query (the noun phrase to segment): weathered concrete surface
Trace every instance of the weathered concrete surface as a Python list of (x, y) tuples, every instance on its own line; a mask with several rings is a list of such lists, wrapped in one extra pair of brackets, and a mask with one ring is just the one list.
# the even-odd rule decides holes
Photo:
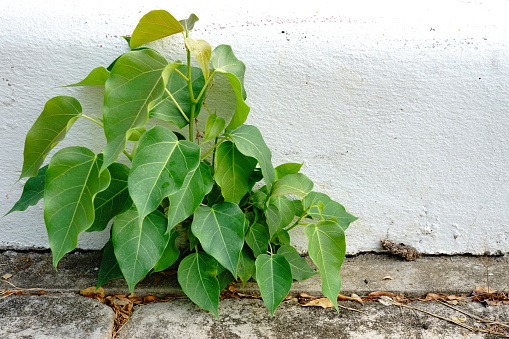
[[(494, 289), (503, 290), (509, 289), (509, 256), (489, 257), (457, 256), (432, 256), (424, 257), (410, 263), (390, 255), (364, 254), (346, 259), (341, 271), (343, 282), (342, 293), (346, 295), (353, 293), (363, 295), (379, 290), (405, 294), (407, 296), (422, 296), (430, 292), (456, 294), (468, 294), (477, 286), (489, 286)], [(58, 291), (77, 292), (85, 288), (95, 285), (101, 256), (99, 252), (77, 252), (66, 255), (61, 261), (56, 271), (52, 266), (50, 253), (22, 253), (11, 251), (5, 251), (0, 256), (0, 276), (7, 274), (13, 275), (8, 281), (16, 286), (26, 288), (41, 288), (48, 292)], [(163, 296), (170, 294), (182, 294), (175, 275), (152, 274), (137, 285), (135, 291), (138, 296), (150, 295)], [(291, 293), (304, 292), (313, 295), (321, 295), (320, 280), (319, 275), (302, 282), (294, 282)], [(124, 279), (117, 279), (104, 286), (107, 294), (129, 293)], [(252, 294), (258, 293), (257, 283), (248, 283), (245, 287), (237, 286), (237, 290)], [(0, 281), (0, 288), (11, 288), (8, 284)], [(393, 278), (384, 280), (387, 276)]]
[[(260, 300), (238, 299), (222, 300), (219, 307), (220, 319), (215, 319), (213, 315), (201, 310), (190, 301), (181, 299), (168, 302), (144, 305), (137, 307), (131, 319), (121, 330), (119, 338), (131, 339), (166, 338), (370, 338), (463, 338), (488, 338), (486, 334), (474, 332), (422, 312), (394, 306), (385, 306), (377, 302), (366, 303), (364, 306), (347, 304), (362, 311), (361, 313), (346, 310), (342, 310), (338, 313), (333, 309), (302, 307), (293, 301), (283, 302), (272, 318)], [(509, 319), (509, 306), (485, 308), (478, 303), (465, 303), (459, 307), (483, 318)], [(408, 305), (449, 318), (453, 315), (459, 319), (466, 317), (462, 313), (435, 302), (413, 302)], [(477, 328), (482, 326), (471, 319), (464, 323)]]
[(9, 295), (0, 300), (0, 338), (5, 339), (34, 338), (41, 339), (64, 338), (80, 338), (95, 339), (110, 338), (113, 329), (114, 313), (109, 307), (95, 300), (68, 293), (61, 294), (33, 296), (25, 295)]

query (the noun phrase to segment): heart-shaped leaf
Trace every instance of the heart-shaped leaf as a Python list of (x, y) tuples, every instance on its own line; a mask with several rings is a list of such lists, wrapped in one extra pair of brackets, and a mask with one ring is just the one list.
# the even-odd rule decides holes
[(269, 201), (270, 202), (267, 209), (265, 211), (265, 215), (267, 220), (267, 224), (269, 229), (270, 239), (283, 228), (287, 226), (293, 219), (295, 215), (295, 207), (292, 201), (287, 198), (283, 196), (279, 197), (272, 196)]
[(172, 230), (170, 233), (168, 242), (161, 256), (153, 268), (153, 272), (157, 272), (162, 271), (166, 269), (175, 263), (179, 257), (180, 252), (176, 244), (176, 240), (179, 234), (176, 230)]
[(223, 118), (219, 117), (215, 114), (210, 114), (207, 120), (205, 131), (204, 142), (205, 143), (209, 141), (213, 140), (223, 132), (225, 128), (225, 121)]
[(168, 12), (164, 10), (153, 10), (143, 16), (133, 32), (130, 41), (131, 50), (142, 45), (183, 31), (184, 29), (180, 22), (176, 19)]
[(336, 222), (329, 220), (325, 220), (314, 224), (310, 224), (305, 227), (304, 232), (308, 239), (308, 252), (310, 257), (318, 267), (322, 282), (322, 292), (324, 296), (330, 299), (337, 311), (338, 310), (337, 297), (340, 291), (342, 282), (339, 272), (345, 256), (346, 250), (346, 245), (344, 232), (341, 226)]
[(105, 67), (101, 66), (93, 69), (84, 79), (77, 83), (69, 85), (62, 87), (88, 86), (103, 86), (108, 78), (110, 74), (110, 73)]
[(244, 214), (237, 204), (227, 202), (214, 205), (211, 207), (205, 206), (201, 206), (196, 210), (191, 227), (192, 232), (199, 240), (204, 250), (215, 258), (220, 264), (231, 272), (236, 278), (240, 252), (243, 248), (244, 240)]
[(162, 95), (164, 88), (163, 72), (168, 64), (165, 58), (155, 51), (150, 49), (144, 49), (129, 52), (124, 54), (117, 60), (105, 85), (103, 116), (105, 133), (107, 141), (107, 145), (104, 150), (104, 160), (103, 169), (113, 163), (124, 150), (131, 131), (144, 126), (148, 119), (148, 113), (154, 101)]
[(238, 266), (237, 270), (239, 278), (242, 282), (243, 287), (251, 278), (255, 276), (256, 269), (255, 264), (255, 259), (252, 254), (250, 249), (245, 245), (242, 249)]
[(234, 75), (239, 81), (241, 86), (242, 99), (245, 100), (246, 96), (245, 92), (243, 88), (245, 69), (246, 69), (245, 64), (236, 57), (230, 45), (223, 44), (216, 47), (212, 53), (211, 62), (212, 68), (216, 71), (225, 74), (229, 73)]
[[(150, 117), (158, 119), (175, 124), (177, 127), (182, 128), (186, 126), (191, 115), (191, 110), (194, 103), (190, 96), (188, 85), (188, 81), (180, 75), (179, 72), (188, 76), (188, 69), (186, 65), (182, 65), (176, 68), (178, 72), (172, 72), (167, 81), (166, 88), (168, 92), (165, 91), (161, 97), (152, 105), (150, 112)], [(205, 83), (203, 73), (200, 68), (195, 67), (191, 67), (191, 74), (193, 93), (200, 93)], [(196, 104), (197, 108), (201, 107), (201, 101)], [(195, 117), (198, 116), (199, 110), (195, 111)]]
[(213, 184), (213, 179), (210, 173), (210, 168), (206, 163), (202, 162), (198, 168), (188, 174), (180, 190), (170, 195), (169, 198), (170, 204), (168, 212), (168, 233), (173, 227), (193, 214), (197, 208), (202, 202), (205, 196), (211, 191)]
[(98, 276), (98, 280), (96, 286), (97, 288), (102, 286), (109, 281), (115, 279), (123, 277), (122, 271), (121, 270), (116, 259), (114, 252), (112, 240), (110, 239), (103, 248), (102, 253), (102, 259), (99, 270)]
[(144, 133), (140, 139), (136, 153), (132, 161), (132, 167), (129, 175), (128, 184), (130, 194), (134, 202), (137, 207), (141, 222), (147, 214), (155, 210), (162, 199), (179, 190), (182, 186), (188, 174), (196, 169), (199, 165), (200, 149), (198, 145), (184, 140), (178, 140), (177, 136), (171, 131), (165, 127), (161, 126), (154, 126), (153, 128)]
[(265, 182), (265, 183), (269, 188), (275, 180), (275, 171), (271, 160), (272, 154), (270, 150), (267, 146), (260, 132), (257, 127), (250, 125), (242, 125), (232, 132), (229, 135), (239, 151), (246, 156), (255, 158), (260, 165)]
[(225, 201), (234, 202), (232, 203), (238, 204), (250, 188), (250, 177), (258, 161), (252, 157), (248, 157), (238, 151), (234, 144), (229, 141), (224, 141), (217, 147), (215, 156), (216, 164), (215, 172), (214, 176), (217, 184), (221, 187), (221, 191)]
[(48, 234), (49, 244), (53, 254), (53, 265), (56, 266), (63, 255), (75, 249), (78, 242), (78, 235), (88, 229), (93, 223), (95, 216), (94, 199), (97, 194), (107, 188), (110, 182), (110, 173), (106, 170), (100, 173), (101, 158), (85, 147), (72, 146), (59, 151), (52, 157), (45, 176), (44, 199), (44, 217)]
[(218, 267), (217, 262), (214, 258), (207, 254), (202, 252), (196, 252), (190, 254), (182, 260), (179, 266), (177, 278), (182, 289), (187, 296), (195, 303), (202, 308), (211, 312), (218, 318), (218, 309), (220, 289), (219, 282), (216, 276), (218, 271)]
[(270, 238), (269, 233), (267, 226), (263, 225), (259, 223), (254, 223), (249, 229), (245, 240), (246, 242), (253, 252), (254, 256), (256, 257), (261, 254), (267, 253)]
[(82, 113), (82, 108), (80, 102), (75, 98), (68, 96), (57, 96), (47, 101), (42, 112), (26, 135), (24, 150), (24, 158), (22, 170), (20, 178), (37, 176), (40, 167), (48, 154), (58, 143), (64, 139), (67, 132)]
[(95, 216), (94, 222), (87, 232), (97, 231), (101, 231), (105, 229), (110, 221), (112, 219), (117, 215), (122, 213), (129, 209), (132, 205), (132, 201), (129, 195), (127, 183), (129, 171), (129, 169), (126, 165), (118, 163), (113, 163), (107, 168), (111, 176), (111, 182), (107, 189), (97, 194), (94, 200)]
[(18, 201), (14, 205), (4, 216), (5, 216), (15, 211), (25, 211), (28, 207), (36, 205), (43, 197), (45, 182), (45, 175), (48, 165), (45, 166), (40, 168), (38, 172), (37, 176), (29, 178), (26, 182), (23, 188), (22, 194)]
[(286, 258), (290, 265), (293, 279), (298, 280), (298, 281), (307, 279), (317, 274), (314, 270), (310, 268), (310, 267), (304, 258), (300, 256), (300, 255), (295, 248), (289, 245), (283, 245), (278, 249), (277, 253), (282, 255)]
[(314, 185), (312, 181), (308, 177), (301, 173), (291, 174), (287, 175), (275, 182), (272, 192), (272, 196), (281, 196), (291, 194), (301, 197), (306, 196), (312, 190)]
[(193, 29), (196, 22), (200, 20), (199, 19), (195, 14), (191, 14), (188, 19), (182, 20), (179, 21), (184, 28), (186, 32), (190, 32)]
[(256, 258), (256, 279), (259, 286), (261, 295), (264, 303), (269, 310), (272, 316), (279, 305), (287, 296), (292, 286), (292, 275), (290, 265), (283, 255), (277, 254), (272, 255), (262, 254)]
[(303, 164), (304, 163), (285, 163), (280, 165), (279, 165), (275, 168), (277, 180), (289, 174), (295, 174), (299, 172)]
[[(347, 229), (350, 223), (358, 219), (358, 218), (348, 213), (344, 207), (340, 204), (332, 199), (327, 195), (323, 193), (314, 192), (310, 192), (307, 196), (303, 198), (303, 208), (307, 210), (307, 214), (323, 220), (326, 219), (332, 219), (336, 220), (341, 227), (345, 230)], [(321, 202), (321, 208), (319, 208), (319, 202)]]
[(161, 212), (155, 211), (148, 215), (141, 224), (136, 208), (132, 208), (117, 217), (112, 227), (112, 239), (115, 256), (128, 285), (130, 293), (133, 293), (134, 287), (155, 265), (163, 253), (168, 242), (169, 236), (165, 235), (167, 220)]

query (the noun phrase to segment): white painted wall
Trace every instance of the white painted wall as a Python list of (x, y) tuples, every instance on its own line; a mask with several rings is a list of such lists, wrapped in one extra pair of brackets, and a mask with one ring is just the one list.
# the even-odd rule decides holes
[[(94, 67), (108, 64), (127, 47), (120, 35), (130, 34), (141, 16), (152, 9), (166, 9), (181, 19), (194, 12), (201, 18), (193, 35), (197, 39), (206, 39), (214, 46), (223, 43), (232, 44), (237, 56), (247, 64), (246, 84), (251, 112), (249, 122), (260, 128), (274, 154), (274, 163), (305, 161), (303, 172), (315, 181), (316, 188), (344, 204), (350, 212), (360, 217), (347, 232), (349, 253), (380, 250), (380, 238), (410, 244), (427, 253), (460, 253), (509, 252), (509, 20), (509, 1), (463, 1), (380, 2), (357, 1), (355, 7), (332, 1), (293, 2), (289, 7), (271, 2), (222, 1), (174, 2), (149, 0), (126, 3), (117, 14), (118, 1), (102, 1), (99, 5), (92, 1), (4, 1), (0, 2), (0, 109), (2, 146), (0, 150), (0, 214), (5, 214), (20, 195), (22, 184), (16, 183), (21, 167), (24, 136), (48, 99), (61, 94), (75, 95), (88, 113), (98, 113), (101, 107), (89, 99), (101, 92), (94, 88), (51, 88), (80, 80)], [(0, 248), (48, 248), (40, 204), (23, 213), (14, 213), (0, 219)], [(78, 121), (62, 146), (76, 145), (83, 138), (86, 145), (98, 151), (102, 148), (102, 137), (94, 136), (94, 125), (84, 119)], [(81, 236), (80, 248), (100, 248), (105, 241), (105, 234), (98, 233)], [(303, 238), (294, 235), (296, 243), (304, 249)], [(163, 47), (173, 47), (169, 41)]]

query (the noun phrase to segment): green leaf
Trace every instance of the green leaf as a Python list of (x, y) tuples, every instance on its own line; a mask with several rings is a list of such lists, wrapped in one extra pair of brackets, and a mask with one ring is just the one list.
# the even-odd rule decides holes
[(212, 68), (217, 72), (225, 74), (229, 73), (235, 76), (239, 80), (242, 96), (245, 101), (246, 96), (243, 88), (245, 69), (246, 69), (245, 64), (236, 57), (233, 52), (231, 46), (222, 44), (216, 47), (212, 53), (211, 62)]
[(297, 174), (291, 174), (287, 175), (275, 182), (272, 192), (272, 196), (281, 196), (291, 194), (301, 197), (306, 196), (313, 188), (313, 183), (306, 175), (299, 173)]
[(218, 269), (217, 261), (208, 254), (201, 252), (196, 252), (189, 255), (183, 259), (179, 266), (177, 277), (180, 285), (184, 293), (196, 304), (200, 307), (213, 313), (218, 319), (218, 309), (220, 290), (219, 282), (216, 276)]
[(223, 132), (225, 128), (225, 121), (223, 118), (219, 117), (215, 114), (210, 114), (207, 120), (206, 126), (205, 129), (204, 143), (213, 140)]
[(180, 252), (176, 244), (176, 240), (179, 234), (176, 230), (172, 230), (170, 233), (168, 242), (161, 256), (153, 268), (153, 271), (156, 272), (162, 271), (166, 269), (175, 263), (179, 257)]
[(274, 315), (275, 310), (288, 294), (292, 285), (292, 275), (290, 265), (283, 255), (277, 254), (272, 255), (262, 254), (256, 258), (256, 279), (259, 286), (261, 295), (266, 306), (271, 314)]
[(132, 161), (132, 167), (129, 175), (128, 184), (130, 194), (137, 208), (140, 215), (140, 223), (146, 215), (156, 209), (162, 199), (179, 190), (182, 186), (188, 174), (196, 169), (199, 165), (200, 151), (199, 146), (191, 142), (178, 140), (177, 136), (171, 131), (165, 127), (161, 126), (154, 126), (153, 128), (144, 133), (140, 139), (136, 153)]
[[(347, 229), (350, 223), (358, 219), (358, 218), (348, 213), (342, 205), (333, 200), (327, 195), (322, 193), (315, 192), (311, 192), (302, 200), (303, 204), (303, 208), (308, 211), (307, 212), (310, 216), (316, 217), (323, 220), (329, 219), (333, 219), (337, 221), (340, 226), (345, 230)], [(321, 211), (317, 203), (322, 202), (323, 206)]]
[(277, 180), (289, 174), (295, 174), (299, 172), (303, 164), (303, 163), (285, 163), (280, 165), (275, 168)]
[(322, 292), (325, 297), (329, 298), (338, 311), (337, 297), (340, 291), (342, 282), (339, 272), (345, 256), (346, 249), (346, 245), (344, 232), (340, 225), (336, 222), (328, 220), (324, 220), (314, 224), (310, 224), (305, 227), (304, 232), (308, 239), (308, 252), (310, 257), (318, 267), (322, 282)]
[(219, 283), (219, 288), (221, 292), (228, 284), (229, 284), (237, 280), (231, 273), (231, 272), (221, 267), (222, 270), (223, 271), (217, 274), (217, 278)]
[(212, 51), (212, 49), (210, 45), (207, 41), (203, 40), (195, 40), (190, 38), (186, 38), (184, 43), (194, 57), (195, 58), (203, 73), (205, 81), (209, 78), (210, 74), (210, 69), (209, 65)]
[[(191, 109), (193, 102), (190, 96), (187, 80), (182, 77), (178, 72), (172, 72), (167, 81), (166, 88), (171, 94), (171, 96), (165, 91), (161, 97), (153, 104), (150, 113), (150, 118), (155, 118), (175, 124), (177, 127), (182, 128), (188, 124), (188, 120), (191, 114)], [(203, 73), (200, 68), (192, 67), (191, 73), (193, 93), (199, 94), (205, 84)], [(176, 68), (178, 71), (188, 77), (188, 70), (186, 65), (182, 65)], [(198, 102), (195, 117), (198, 115), (201, 102)], [(184, 113), (186, 117), (181, 114)]]
[(142, 223), (138, 221), (139, 216), (137, 211), (134, 207), (117, 217), (112, 227), (112, 238), (115, 256), (128, 285), (130, 293), (132, 293), (136, 284), (147, 275), (150, 270), (154, 267), (163, 253), (168, 242), (169, 235), (165, 235), (167, 221), (163, 214), (159, 211), (155, 211), (147, 216)]
[(76, 248), (79, 234), (87, 230), (92, 224), (95, 218), (94, 199), (97, 194), (107, 188), (110, 182), (110, 173), (106, 170), (100, 174), (101, 158), (85, 147), (72, 146), (58, 151), (51, 160), (45, 176), (44, 199), (44, 217), (49, 239), (49, 244), (53, 254), (53, 264), (55, 268), (62, 256)]
[(199, 19), (195, 14), (191, 14), (188, 19), (183, 20), (179, 20), (179, 21), (184, 28), (186, 32), (190, 32), (193, 29), (196, 22), (200, 20)]
[(130, 41), (130, 47), (133, 49), (147, 43), (184, 31), (184, 28), (177, 19), (176, 19), (168, 12), (164, 10), (153, 10), (146, 14), (141, 18), (132, 35)]
[(170, 206), (168, 212), (168, 225), (167, 232), (169, 232), (173, 227), (193, 214), (198, 206), (201, 204), (205, 196), (211, 191), (213, 184), (213, 179), (210, 173), (210, 168), (206, 163), (202, 162), (197, 169), (189, 173), (179, 191), (174, 193), (169, 196)]
[(289, 245), (283, 245), (278, 249), (277, 253), (282, 255), (286, 258), (290, 265), (293, 279), (298, 281), (307, 279), (317, 274), (314, 270), (310, 268), (310, 267), (304, 258), (300, 256), (300, 255), (295, 248)]
[(132, 201), (129, 195), (127, 183), (129, 168), (123, 164), (117, 163), (113, 163), (107, 168), (111, 176), (111, 182), (107, 189), (97, 194), (94, 200), (95, 216), (94, 222), (87, 232), (98, 231), (104, 230), (107, 226), (111, 219), (129, 209), (132, 205)]
[(45, 181), (45, 175), (48, 165), (47, 165), (39, 169), (37, 176), (29, 178), (24, 185), (21, 197), (19, 199), (13, 206), (4, 216), (5, 216), (15, 211), (25, 211), (28, 207), (36, 205), (43, 197)]
[(122, 271), (121, 270), (116, 259), (114, 252), (112, 240), (110, 239), (103, 248), (102, 253), (102, 259), (99, 270), (98, 276), (98, 280), (96, 285), (97, 289), (106, 283), (111, 280), (123, 277)]
[(218, 45), (212, 53), (211, 62), (212, 68), (217, 72), (224, 74), (230, 83), (231, 87), (235, 93), (237, 106), (233, 117), (226, 128), (232, 130), (243, 124), (246, 120), (250, 110), (249, 106), (245, 102), (246, 98), (246, 94), (244, 86), (244, 80), (245, 66), (243, 62), (236, 58), (230, 46), (226, 45)]
[(244, 246), (241, 252), (240, 258), (237, 270), (238, 271), (238, 275), (242, 282), (242, 287), (248, 282), (251, 277), (255, 276), (256, 269), (255, 264), (255, 259), (247, 246)]
[(199, 239), (204, 251), (213, 256), (220, 264), (231, 272), (236, 278), (237, 274), (237, 267), (240, 255), (244, 242), (244, 214), (237, 204), (227, 202), (214, 205), (211, 207), (205, 206), (201, 206), (196, 210), (191, 227), (193, 234)]
[(229, 141), (225, 141), (217, 147), (215, 156), (216, 166), (214, 177), (217, 184), (221, 187), (221, 191), (225, 201), (233, 202), (237, 205), (250, 188), (250, 177), (257, 163), (256, 159), (246, 156), (237, 150), (237, 149), (233, 143)]
[(82, 108), (80, 102), (75, 98), (68, 96), (57, 96), (47, 101), (42, 112), (26, 135), (24, 150), (24, 158), (22, 170), (20, 178), (37, 176), (40, 167), (48, 154), (58, 143), (64, 139), (66, 134), (76, 120), (82, 113)]
[(103, 86), (108, 78), (110, 74), (110, 73), (105, 67), (101, 66), (93, 69), (84, 79), (77, 83), (69, 85), (63, 87), (86, 86)]
[(154, 101), (162, 95), (164, 88), (163, 72), (168, 64), (165, 58), (155, 51), (150, 49), (144, 49), (125, 53), (117, 60), (105, 85), (103, 116), (105, 133), (107, 141), (107, 145), (104, 150), (104, 162), (102, 170), (115, 161), (125, 148), (126, 142), (132, 131), (144, 126), (148, 119), (148, 113)]
[(257, 127), (250, 125), (242, 125), (229, 134), (232, 140), (240, 152), (245, 155), (257, 159), (260, 165), (265, 182), (268, 187), (271, 187), (275, 180), (275, 171), (271, 161), (272, 154), (270, 150), (267, 146), (260, 132)]
[(274, 196), (270, 198), (270, 202), (268, 207), (265, 212), (266, 217), (269, 230), (270, 238), (271, 238), (283, 228), (293, 221), (295, 214), (295, 207), (293, 203), (287, 198), (283, 196), (279, 197), (274, 197)]
[(269, 233), (267, 226), (258, 223), (254, 223), (249, 229), (245, 240), (246, 242), (253, 252), (254, 256), (256, 257), (261, 254), (267, 253), (270, 238)]

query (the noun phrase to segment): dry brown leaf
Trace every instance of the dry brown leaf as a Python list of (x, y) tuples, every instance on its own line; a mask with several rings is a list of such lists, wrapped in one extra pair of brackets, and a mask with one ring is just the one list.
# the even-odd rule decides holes
[(330, 308), (334, 307), (334, 306), (331, 301), (327, 298), (319, 298), (310, 301), (302, 306), (309, 307), (315, 307)]
[(382, 280), (393, 280), (395, 279), (391, 276), (386, 276), (381, 279)]
[(91, 286), (93, 287), (86, 288), (80, 291), (80, 294), (84, 296), (91, 297), (99, 297), (104, 298), (105, 292), (103, 288), (102, 287), (96, 288), (95, 286)]
[(485, 286), (477, 286), (473, 291), (472, 295), (479, 295), (484, 294), (495, 293), (498, 291)]
[(302, 298), (315, 299), (316, 297), (310, 295), (305, 293), (300, 293), (299, 296), (300, 297)]
[(380, 296), (395, 297), (396, 295), (396, 294), (389, 292), (378, 291), (374, 291), (374, 292), (369, 293), (368, 297), (382, 297)]
[[(359, 296), (355, 294), (352, 295), (352, 297), (344, 296), (345, 295), (338, 294), (338, 300), (345, 301), (355, 301), (363, 305), (363, 303)], [(353, 297), (354, 295), (357, 297)]]
[(14, 274), (6, 273), (8, 274), (5, 274), (1, 277), (6, 280), (12, 277), (13, 275)]
[(463, 323), (467, 321), (467, 318), (463, 317), (451, 316), (450, 319), (455, 322), (458, 323)]
[(155, 296), (145, 296), (143, 299), (143, 303), (148, 303), (152, 302), (160, 300), (159, 299), (159, 298)]

